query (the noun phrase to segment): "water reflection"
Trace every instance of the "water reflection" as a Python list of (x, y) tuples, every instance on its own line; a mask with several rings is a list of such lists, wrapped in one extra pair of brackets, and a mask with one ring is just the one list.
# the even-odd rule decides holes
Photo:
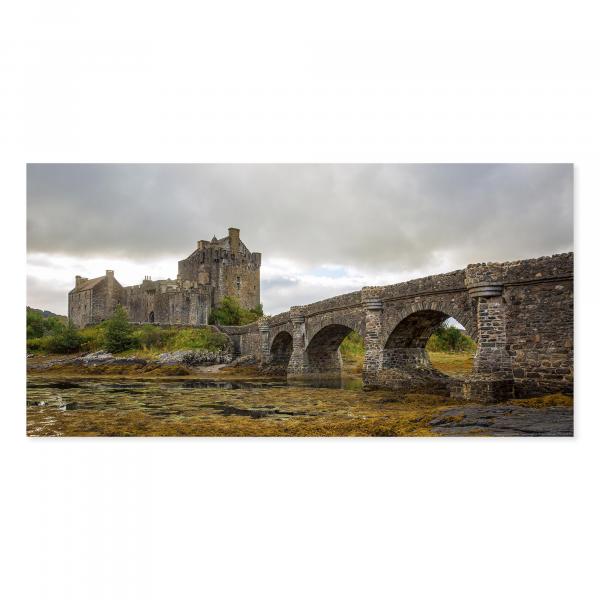
[(361, 378), (339, 378), (317, 379), (311, 378), (313, 379), (295, 380), (286, 385), (293, 387), (303, 387), (320, 388), (335, 389), (354, 390), (358, 391), (363, 389), (363, 383)]

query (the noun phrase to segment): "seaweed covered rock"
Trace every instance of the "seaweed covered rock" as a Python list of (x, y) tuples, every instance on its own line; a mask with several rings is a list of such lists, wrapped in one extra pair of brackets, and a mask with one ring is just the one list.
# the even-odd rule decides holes
[(232, 355), (228, 352), (219, 351), (197, 350), (178, 350), (178, 351), (163, 353), (158, 356), (158, 362), (163, 365), (175, 365), (198, 366), (225, 364), (231, 363), (232, 359)]

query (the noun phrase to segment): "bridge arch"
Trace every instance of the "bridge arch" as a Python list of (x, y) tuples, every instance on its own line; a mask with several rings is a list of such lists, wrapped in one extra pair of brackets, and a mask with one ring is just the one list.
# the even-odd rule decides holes
[(456, 305), (437, 301), (412, 303), (399, 312), (398, 316), (384, 334), (382, 338), (382, 369), (401, 369), (413, 366), (432, 368), (427, 352), (425, 348), (430, 337), (448, 318), (452, 317), (464, 327), (467, 334), (473, 339), (477, 339), (473, 316), (461, 307)]
[(287, 330), (283, 330), (275, 335), (270, 345), (270, 364), (276, 365), (287, 366), (291, 357), (293, 349), (293, 339), (291, 334)]
[(340, 347), (344, 339), (353, 331), (361, 335), (361, 332), (346, 324), (340, 323), (331, 323), (326, 325), (314, 333), (306, 347), (306, 362), (307, 372), (318, 375), (325, 376), (341, 377), (342, 360), (340, 351)]

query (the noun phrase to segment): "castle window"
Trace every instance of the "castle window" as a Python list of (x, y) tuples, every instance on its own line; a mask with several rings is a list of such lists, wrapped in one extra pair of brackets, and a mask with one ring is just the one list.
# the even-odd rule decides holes
[(241, 288), (241, 278), (242, 277), (238, 276), (236, 278), (236, 286), (238, 290)]

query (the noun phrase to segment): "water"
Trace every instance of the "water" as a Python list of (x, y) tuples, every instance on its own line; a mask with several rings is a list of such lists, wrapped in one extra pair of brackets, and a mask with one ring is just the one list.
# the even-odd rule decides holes
[[(127, 435), (272, 435), (283, 421), (293, 421), (295, 425), (317, 419), (362, 418), (360, 407), (361, 403), (371, 410), (374, 396), (362, 391), (362, 381), (357, 378), (320, 382), (316, 381), (288, 384), (284, 381), (240, 381), (199, 379), (126, 381), (103, 380), (55, 379), (35, 377), (27, 379), (27, 434), (36, 436)], [(258, 421), (269, 421), (257, 430)], [(390, 402), (383, 398), (381, 403)]]

